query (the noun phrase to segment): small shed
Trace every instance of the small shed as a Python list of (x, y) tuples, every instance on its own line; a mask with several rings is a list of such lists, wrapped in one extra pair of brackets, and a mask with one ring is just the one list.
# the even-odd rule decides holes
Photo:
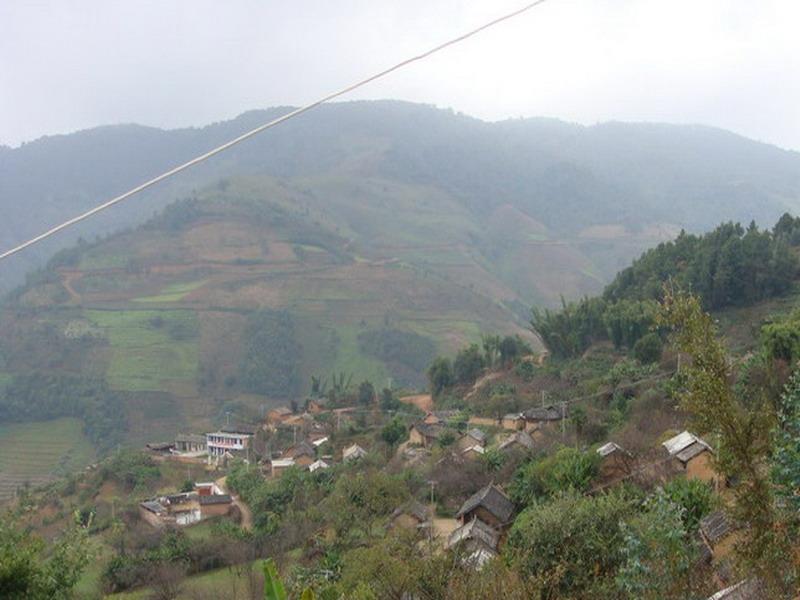
[(685, 431), (665, 441), (662, 445), (669, 455), (679, 463), (687, 478), (696, 479), (710, 483), (716, 483), (718, 477), (712, 462), (713, 450), (705, 441), (689, 431)]
[(409, 529), (416, 528), (418, 529), (430, 526), (432, 514), (429, 508), (416, 500), (412, 500), (397, 508), (392, 514), (390, 521), (390, 526), (394, 528), (400, 528)]
[(603, 482), (610, 482), (626, 476), (630, 473), (632, 457), (627, 451), (617, 444), (613, 442), (608, 442), (595, 449), (600, 458), (599, 473), (599, 479)]
[(349, 462), (354, 461), (362, 458), (367, 455), (367, 451), (357, 444), (354, 444), (349, 447), (344, 449), (343, 454), (343, 462)]

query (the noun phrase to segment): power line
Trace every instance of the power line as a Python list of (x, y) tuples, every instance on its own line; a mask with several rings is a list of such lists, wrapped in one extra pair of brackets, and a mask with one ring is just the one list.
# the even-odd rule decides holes
[(548, 0), (536, 0), (512, 12), (506, 14), (413, 57), (406, 59), (382, 71), (321, 98), (247, 132), (215, 148), (165, 172), (95, 207), (48, 230), (1, 254), (0, 260), (5, 259), (55, 234), (121, 202), (145, 190), (250, 138), (262, 132), (319, 106), (329, 101), (370, 83), (408, 65), (425, 59), (451, 46), (461, 42), (489, 28), (518, 16), (542, 4)]

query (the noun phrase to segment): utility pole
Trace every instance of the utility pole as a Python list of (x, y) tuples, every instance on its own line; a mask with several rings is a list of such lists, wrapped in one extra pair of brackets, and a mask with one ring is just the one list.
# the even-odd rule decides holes
[(562, 400), (561, 405), (561, 419), (562, 441), (565, 435), (565, 428), (566, 402)]
[(433, 532), (434, 512), (435, 510), (434, 505), (434, 501), (435, 489), (436, 481), (432, 480), (427, 481), (431, 487), (431, 492), (430, 503), (431, 503), (429, 524), (428, 528), (430, 549), (433, 543)]
[(544, 389), (542, 390), (541, 391), (541, 407), (544, 408), (545, 404), (546, 395), (546, 391)]
[(226, 411), (226, 427), (229, 427), (230, 425), (230, 411)]

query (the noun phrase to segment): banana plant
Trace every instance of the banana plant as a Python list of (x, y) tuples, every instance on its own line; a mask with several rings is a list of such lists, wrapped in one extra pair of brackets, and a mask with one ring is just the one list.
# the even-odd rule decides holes
[[(274, 562), (271, 558), (263, 562), (263, 569), (265, 581), (265, 589), (264, 596), (265, 600), (288, 600), (288, 596), (278, 573)], [(315, 594), (311, 588), (307, 588), (302, 593), (299, 600), (315, 600)]]

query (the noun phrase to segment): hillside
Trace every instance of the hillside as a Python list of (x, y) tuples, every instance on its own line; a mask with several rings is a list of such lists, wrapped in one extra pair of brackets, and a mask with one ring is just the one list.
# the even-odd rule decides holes
[[(347, 198), (352, 210), (364, 211), (352, 225), (355, 234), (381, 228), (376, 221), (394, 218), (389, 209), (400, 196), (424, 196), (436, 212), (454, 211), (474, 226), (461, 229), (459, 241), (488, 264), (503, 282), (530, 303), (556, 305), (561, 294), (571, 297), (599, 291), (602, 285), (641, 251), (681, 230), (703, 231), (723, 220), (772, 222), (785, 210), (797, 209), (800, 196), (800, 156), (706, 127), (611, 123), (585, 127), (540, 118), (489, 123), (427, 106), (385, 101), (330, 104), (254, 139), (155, 190), (3, 265), (0, 288), (10, 289), (32, 267), (43, 264), (54, 251), (78, 240), (139, 224), (173, 200), (232, 176), (267, 176), (295, 181), (302, 188)], [(236, 119), (199, 128), (167, 131), (133, 125), (104, 127), (63, 136), (46, 137), (18, 148), (0, 150), (0, 238), (9, 246), (136, 183), (288, 110), (277, 108), (246, 113)], [(418, 237), (421, 221), (400, 223)]]
[[(251, 177), (228, 179), (170, 207), (138, 229), (114, 235), (95, 243), (82, 243), (55, 256), (48, 267), (8, 298), (0, 319), (2, 372), (16, 396), (28, 396), (39, 411), (26, 409), (26, 419), (83, 416), (84, 408), (67, 409), (55, 398), (87, 387), (99, 391), (89, 397), (104, 407), (123, 406), (125, 424), (111, 423), (112, 430), (125, 429), (122, 440), (107, 440), (105, 425), (95, 435), (106, 449), (118, 441), (134, 443), (170, 438), (179, 430), (208, 428), (228, 411), (250, 417), (262, 414), (265, 407), (307, 395), (313, 375), (329, 382), (334, 374), (344, 374), (357, 383), (367, 379), (377, 386), (424, 387), (424, 370), (436, 354), (450, 352), (490, 330), (533, 338), (516, 312), (523, 299), (491, 272), (486, 261), (468, 250), (468, 235), (478, 228), (465, 211), (435, 190), (372, 179), (354, 184), (335, 179), (299, 180)], [(392, 207), (393, 220), (384, 220), (360, 202), (366, 193)], [(59, 392), (48, 402), (35, 374), (44, 369)]]
[[(616, 123), (587, 127), (540, 119), (487, 123), (430, 107), (396, 102), (357, 102), (329, 106), (265, 135), (154, 191), (3, 267), (1, 287), (11, 288), (25, 270), (74, 240), (5, 299), (0, 316), (0, 382), (12, 400), (0, 422), (40, 422), (56, 418), (84, 420), (89, 441), (102, 453), (121, 444), (136, 445), (219, 424), (230, 414), (256, 420), (268, 407), (307, 395), (313, 376), (330, 385), (334, 376), (416, 390), (425, 386), (425, 369), (437, 354), (450, 354), (488, 333), (520, 334), (537, 349), (541, 347), (529, 330), (529, 306), (553, 306), (566, 299), (596, 292), (641, 251), (677, 234), (681, 227), (699, 231), (725, 218), (769, 222), (800, 198), (799, 156), (708, 128)], [(199, 129), (165, 131), (125, 124), (49, 138), (0, 152), (0, 235), (7, 245), (136, 182), (285, 110), (272, 108)]]

